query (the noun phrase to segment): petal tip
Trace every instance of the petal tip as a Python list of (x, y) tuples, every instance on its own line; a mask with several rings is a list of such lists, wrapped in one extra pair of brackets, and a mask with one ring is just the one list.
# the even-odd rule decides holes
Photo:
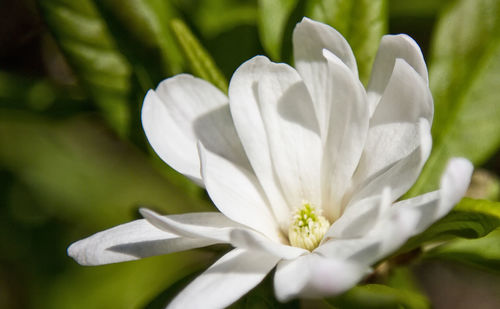
[(473, 169), (473, 165), (468, 159), (461, 157), (455, 157), (451, 158), (449, 163), (448, 164), (449, 166), (453, 165), (455, 168), (460, 170), (467, 174), (471, 174)]
[(85, 252), (85, 239), (82, 240), (78, 241), (77, 241), (71, 244), (67, 249), (67, 255), (77, 262), (79, 264), (84, 266), (91, 265), (97, 265), (97, 263), (93, 263), (87, 259), (89, 259), (88, 253)]
[(315, 22), (315, 21), (305, 16), (304, 16), (298, 24), (297, 22), (297, 26), (303, 24), (310, 24)]
[(156, 213), (153, 211), (147, 208), (142, 207), (138, 210), (142, 217), (149, 221), (149, 218), (152, 218)]
[(77, 253), (77, 251), (79, 251), (77, 247), (79, 242), (73, 242), (67, 249), (67, 254), (68, 256), (74, 258), (72, 259), (76, 259)]

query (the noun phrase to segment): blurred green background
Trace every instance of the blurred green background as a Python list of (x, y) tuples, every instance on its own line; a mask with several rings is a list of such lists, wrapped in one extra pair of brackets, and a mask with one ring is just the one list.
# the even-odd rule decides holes
[[(140, 122), (140, 110), (145, 93), (165, 78), (184, 71), (207, 79), (225, 91), (232, 73), (243, 61), (262, 53), (276, 61), (292, 63), (291, 35), (294, 25), (305, 15), (335, 26), (349, 41), (356, 55), (362, 80), (366, 83), (379, 40), (385, 33), (407, 33), (420, 44), (429, 67), (431, 84), (436, 106), (433, 153), (420, 179), (408, 195), (415, 195), (435, 188), (444, 165), (450, 156), (466, 156), (484, 171), (475, 177), (471, 197), (495, 201), (488, 205), (500, 219), (496, 176), (500, 171), (500, 0), (399, 1), (373, 0), (99, 0), (1, 0), (0, 9), (0, 308), (160, 308), (193, 274), (205, 268), (227, 247), (214, 247), (108, 266), (84, 267), (78, 265), (66, 255), (66, 248), (72, 242), (101, 230), (138, 218), (138, 208), (145, 206), (167, 214), (214, 209), (204, 192), (158, 159), (147, 143)], [(340, 308), (363, 306), (426, 308), (500, 308), (500, 234), (496, 222), (487, 228), (466, 225), (475, 236), (461, 235), (472, 239), (457, 238), (410, 263), (395, 262), (390, 272), (376, 280), (398, 291), (382, 289), (355, 290), (328, 302)], [(241, 307), (277, 307), (269, 288), (259, 288), (234, 306)], [(321, 304), (304, 302), (307, 307)], [(297, 306), (297, 301), (286, 306)]]

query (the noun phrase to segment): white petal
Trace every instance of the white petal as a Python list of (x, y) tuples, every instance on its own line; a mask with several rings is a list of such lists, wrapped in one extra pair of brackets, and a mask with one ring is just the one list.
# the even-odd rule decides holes
[(440, 201), (437, 212), (438, 217), (443, 216), (449, 212), (453, 206), (459, 202), (465, 194), (469, 186), (473, 170), (473, 166), (470, 161), (464, 158), (451, 158), (449, 161), (440, 182)]
[(366, 261), (370, 261), (375, 257), (379, 259), (388, 255), (393, 252), (405, 243), (410, 237), (423, 231), (431, 224), (449, 212), (454, 205), (462, 198), (466, 191), (469, 184), (473, 168), (471, 163), (465, 159), (457, 158), (459, 159), (451, 159), (441, 179), (441, 188), (439, 192), (439, 200), (436, 204), (431, 202), (433, 193), (430, 193), (419, 201), (425, 203), (419, 205), (412, 201), (406, 202), (406, 206), (398, 203), (391, 207), (389, 215), (379, 221), (374, 229), (368, 234), (368, 238), (377, 238), (381, 239), (380, 243), (375, 253), (370, 253), (366, 252), (356, 258), (366, 257)]
[[(370, 122), (370, 127), (364, 150), (355, 174), (353, 178), (354, 187), (385, 170), (391, 169), (391, 166), (407, 157), (421, 147), (422, 135), (430, 134), (423, 132), (427, 122), (431, 124), (433, 111), (432, 97), (428, 87), (417, 73), (403, 60), (397, 59), (395, 63), (394, 72), (379, 104)], [(428, 156), (422, 156), (423, 164)], [(423, 145), (422, 149), (427, 150), (427, 146)], [(425, 140), (430, 139), (430, 135)], [(418, 160), (418, 156), (413, 157)]]
[[(342, 35), (336, 30), (330, 26), (304, 17), (296, 26), (293, 33), (293, 44), (295, 61), (297, 68), (312, 62), (323, 62), (323, 49), (327, 49), (339, 58), (346, 64), (357, 78), (357, 67), (354, 55), (348, 43)], [(315, 68), (309, 68), (311, 74)], [(299, 68), (301, 76), (302, 72)]]
[(420, 216), (418, 224), (412, 234), (413, 235), (423, 232), (426, 228), (449, 212), (455, 204), (457, 204), (464, 195), (469, 185), (473, 167), (471, 163), (467, 160), (462, 158), (454, 158), (449, 161), (445, 171), (441, 179), (440, 190), (432, 192), (396, 203), (394, 206), (394, 211), (401, 211), (406, 208), (413, 209), (419, 212)]
[(293, 46), (294, 50), (295, 66), (302, 77), (312, 97), (315, 107), (317, 116), (322, 133), (328, 123), (329, 107), (331, 103), (326, 101), (325, 94), (330, 87), (336, 87), (329, 81), (330, 69), (323, 54), (323, 50), (325, 49), (332, 53), (344, 63), (352, 73), (356, 80), (358, 77), (356, 61), (349, 45), (342, 35), (330, 26), (306, 18), (302, 18), (304, 19), (295, 27), (293, 35)]
[[(325, 236), (325, 240), (314, 252), (318, 253), (330, 258), (345, 259), (354, 262), (370, 265), (377, 260), (382, 243), (389, 233), (393, 231), (394, 225), (386, 227), (386, 230), (380, 230), (380, 221), (387, 222), (390, 217), (391, 200), (390, 188), (385, 188), (381, 195), (368, 198), (361, 201), (347, 208), (341, 217), (332, 226)], [(373, 256), (374, 260), (367, 260), (366, 257), (370, 258)]]
[(278, 241), (280, 237), (280, 228), (271, 210), (263, 191), (254, 174), (206, 150), (200, 144), (200, 154), (202, 162), (202, 172), (203, 178), (208, 194), (218, 209), (230, 219), (245, 225), (263, 233), (274, 240)]
[(385, 227), (381, 224), (371, 235), (360, 238), (348, 239), (331, 239), (316, 250), (317, 254), (323, 254), (328, 258), (332, 257), (339, 258), (344, 258), (352, 262), (367, 266), (372, 265), (389, 255), (403, 245), (409, 238), (411, 234), (410, 232), (414, 227), (418, 219), (418, 214), (414, 211), (404, 211), (406, 212), (393, 213), (389, 219), (382, 221)]
[(258, 101), (267, 136), (274, 169), (286, 199), (291, 207), (300, 207), (305, 200), (317, 206), (321, 204), (320, 196), (320, 162), (322, 155), (322, 144), (313, 105), (308, 92), (299, 74), (291, 67), (285, 64), (277, 64), (269, 62), (261, 68), (263, 74), (258, 82)]
[(192, 238), (208, 239), (220, 243), (230, 243), (230, 233), (235, 229), (247, 229), (246, 227), (229, 219), (222, 214), (217, 212), (191, 213), (176, 215), (162, 216), (151, 210), (142, 208), (140, 210), (141, 215), (157, 228), (167, 232), (185, 237)]
[(353, 178), (354, 185), (364, 181), (398, 161), (406, 157), (418, 148), (421, 141), (419, 135), (420, 134), (419, 123), (397, 122), (375, 126), (369, 129), (368, 134), (362, 155)]
[(405, 122), (414, 123), (420, 118), (424, 118), (430, 123), (432, 123), (433, 113), (434, 108), (432, 96), (428, 85), (408, 63), (402, 59), (395, 59), (394, 69), (381, 98), (376, 108), (370, 121), (370, 126), (373, 127), (382, 124), (398, 122)]
[(425, 83), (428, 84), (428, 73), (422, 53), (418, 45), (413, 39), (406, 35), (402, 34), (398, 35), (386, 35), (382, 38), (380, 46), (376, 56), (372, 70), (370, 81), (367, 88), (368, 96), (373, 111), (383, 93), (392, 74), (395, 63), (397, 58), (400, 58), (407, 62), (420, 76)]
[(269, 64), (269, 60), (261, 56), (257, 56), (242, 64), (235, 72), (230, 82), (229, 89), (230, 106), (231, 112), (238, 135), (241, 140), (243, 147), (253, 169), (266, 194), (275, 216), (284, 231), (288, 225), (290, 211), (284, 198), (279, 184), (276, 180), (270, 153), (268, 140), (261, 114), (258, 101), (258, 83), (262, 76), (263, 68)]
[(278, 242), (271, 241), (271, 240), (256, 233), (248, 230), (243, 230), (239, 229), (231, 232), (231, 244), (236, 247), (251, 250), (258, 251), (262, 251), (281, 258), (286, 259), (293, 259), (301, 255), (310, 253), (309, 251), (301, 248), (285, 245)]
[(228, 99), (222, 92), (206, 81), (186, 74), (181, 74), (161, 82), (155, 91), (151, 90), (146, 95), (142, 109), (142, 123), (148, 140), (157, 154), (168, 164), (173, 168), (200, 183), (201, 182), (199, 158), (196, 145), (198, 140), (202, 141), (209, 150), (223, 156), (240, 165), (247, 165), (242, 148), (234, 129), (228, 106)]
[(363, 237), (359, 238), (355, 238), (337, 239), (335, 238), (329, 239), (314, 250), (314, 253), (321, 255), (327, 258), (344, 259), (352, 262), (353, 263), (359, 263), (367, 266), (371, 265), (378, 260), (370, 258), (375, 255), (380, 245), (381, 238), (367, 237)]
[(263, 235), (227, 218), (223, 214), (217, 213), (191, 213), (178, 215), (162, 216), (148, 209), (140, 209), (141, 214), (153, 225), (158, 229), (187, 238), (202, 239), (210, 240), (214, 243), (229, 243), (235, 247), (240, 248), (266, 252), (267, 254), (287, 259), (294, 258), (309, 251), (285, 245), (278, 241), (271, 240)]
[(388, 212), (378, 220), (374, 228), (361, 238), (347, 239), (331, 239), (324, 243), (315, 250), (318, 254), (322, 254), (327, 257), (344, 258), (353, 262), (371, 265), (393, 252), (401, 246), (411, 237), (423, 231), (430, 225), (443, 216), (456, 204), (465, 193), (469, 183), (472, 171), (472, 165), (466, 159), (452, 159), (441, 179), (441, 190), (425, 194), (415, 198), (399, 202), (390, 207)]
[(284, 260), (279, 263), (274, 278), (275, 293), (278, 300), (284, 302), (297, 297), (314, 298), (336, 295), (345, 291), (354, 285), (366, 274), (368, 270), (366, 266), (335, 258), (325, 258), (312, 252), (312, 254), (301, 256), (294, 260)]
[(174, 299), (167, 308), (180, 308), (184, 309), (195, 308), (223, 308), (230, 305), (237, 300), (262, 281), (280, 259), (260, 252), (248, 251), (241, 249), (234, 249), (225, 255), (192, 282), (178, 295)]
[(408, 208), (406, 211), (400, 211), (396, 212), (392, 211), (386, 212), (376, 223), (376, 224), (367, 234), (360, 238), (338, 239), (333, 238), (324, 243), (315, 250), (316, 253), (321, 254), (328, 258), (346, 259), (352, 262), (367, 266), (372, 265), (397, 249), (407, 241), (418, 222), (419, 217), (418, 212)]
[(329, 237), (338, 239), (343, 238), (354, 238), (361, 237), (374, 227), (377, 221), (389, 210), (391, 201), (390, 192), (390, 188), (385, 188), (380, 196), (374, 196), (364, 199), (349, 207), (345, 210), (340, 218), (334, 222), (328, 231), (325, 235), (325, 239)]
[(348, 205), (351, 205), (364, 198), (380, 194), (384, 187), (391, 187), (392, 201), (397, 199), (409, 189), (414, 183), (420, 174), (422, 168), (430, 153), (432, 142), (430, 132), (430, 127), (426, 119), (421, 119), (419, 123), (419, 134), (418, 138), (420, 141), (417, 147), (411, 153), (399, 160), (389, 165), (377, 172), (371, 175), (364, 180), (357, 178), (354, 191)]
[(158, 255), (211, 245), (215, 243), (212, 239), (199, 239), (183, 237), (158, 229), (145, 220), (141, 219), (112, 228), (95, 234), (89, 237), (74, 243), (68, 249), (68, 255), (75, 259), (80, 265), (97, 265), (113, 263), (134, 260), (146, 257)]
[(324, 90), (325, 98), (329, 105), (328, 113), (329, 125), (326, 132), (322, 170), (323, 202), (325, 213), (330, 220), (335, 220), (341, 213), (341, 201), (346, 189), (350, 186), (350, 181), (361, 156), (367, 133), (369, 121), (369, 116), (365, 93), (362, 85), (336, 56), (324, 50), (324, 54), (328, 64), (327, 85)]

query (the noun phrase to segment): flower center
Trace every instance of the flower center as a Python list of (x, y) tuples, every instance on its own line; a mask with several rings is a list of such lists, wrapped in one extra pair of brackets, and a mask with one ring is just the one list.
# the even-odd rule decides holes
[(289, 228), (289, 240), (291, 245), (309, 250), (310, 251), (314, 250), (319, 244), (330, 225), (327, 219), (321, 215), (321, 210), (306, 202), (302, 206), (294, 211)]

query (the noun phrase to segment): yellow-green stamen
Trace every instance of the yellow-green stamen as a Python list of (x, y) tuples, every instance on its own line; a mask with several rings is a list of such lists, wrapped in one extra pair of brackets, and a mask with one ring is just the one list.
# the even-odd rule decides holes
[(321, 215), (321, 209), (318, 209), (309, 203), (304, 203), (301, 207), (296, 209), (292, 216), (292, 220), (289, 229), (289, 241), (292, 246), (303, 248), (312, 251), (318, 246), (330, 225), (327, 219)]

